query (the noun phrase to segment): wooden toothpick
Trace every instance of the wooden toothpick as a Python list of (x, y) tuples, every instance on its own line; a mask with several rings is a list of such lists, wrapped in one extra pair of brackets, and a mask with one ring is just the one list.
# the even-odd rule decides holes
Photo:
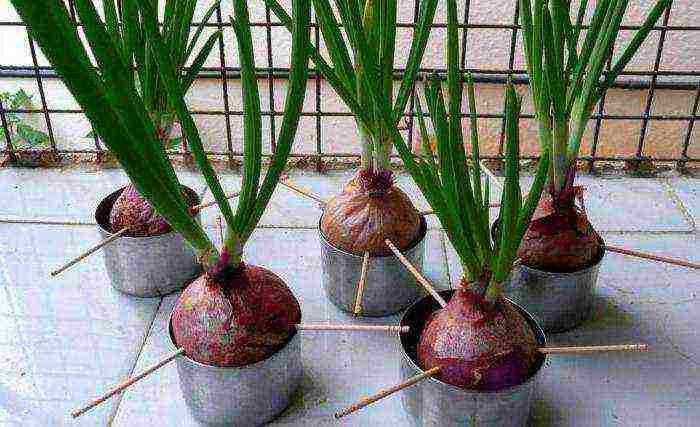
[(538, 352), (545, 354), (580, 354), (604, 352), (641, 352), (648, 351), (648, 345), (643, 343), (639, 344), (608, 345), (592, 346), (583, 346), (561, 347), (542, 347), (538, 348)]
[(354, 316), (360, 316), (362, 309), (362, 301), (366, 279), (368, 267), (370, 256), (369, 252), (364, 252), (360, 278), (358, 282), (355, 304), (354, 311)]
[[(335, 414), (335, 418), (341, 418), (380, 400), (396, 392), (414, 385), (430, 377), (435, 375), (441, 370), (441, 366), (436, 366), (411, 378), (406, 381), (399, 384), (380, 391), (372, 396), (362, 398), (355, 403)], [(647, 351), (649, 347), (645, 344), (630, 344), (628, 345), (614, 345), (592, 346), (566, 347), (541, 347), (537, 350), (544, 354), (583, 354), (599, 352), (626, 351)]]
[(223, 245), (224, 239), (224, 235), (222, 222), (222, 218), (221, 216), (217, 216), (217, 218), (219, 233), (220, 240), (222, 243)]
[(321, 209), (325, 207), (327, 203), (323, 198), (306, 189), (299, 186), (287, 179), (278, 181), (283, 185), (297, 193), (310, 199), (315, 201), (321, 205)]
[(497, 187), (502, 190), (503, 189), (503, 185), (500, 181), (490, 169), (484, 164), (483, 160), (480, 160), (479, 163), (483, 171), (487, 176), (487, 178), (492, 180)]
[(388, 238), (385, 241), (386, 244), (394, 254), (407, 269), (413, 274), (416, 279), (426, 290), (429, 294), (433, 296), (438, 303), (444, 308), (447, 304), (446, 302), (439, 294), (430, 283), (410, 262), (396, 247)]
[(145, 369), (144, 371), (137, 375), (129, 378), (111, 389), (101, 396), (95, 399), (85, 406), (72, 411), (71, 414), (73, 418), (79, 417), (94, 407), (99, 405), (115, 395), (121, 392), (138, 381), (151, 374), (157, 370), (175, 359), (184, 353), (184, 348), (179, 348), (161, 360)]
[[(203, 209), (210, 207), (218, 203), (215, 199), (211, 201), (192, 206), (189, 211), (194, 214), (198, 212)], [(235, 192), (225, 196), (227, 200), (235, 197), (239, 195), (239, 192)]]
[(335, 413), (335, 418), (338, 419), (350, 414), (369, 405), (394, 393), (414, 385), (423, 380), (438, 373), (441, 368), (440, 366), (436, 366), (399, 384), (380, 391), (372, 396), (364, 397), (354, 404), (340, 411)]
[[(85, 259), (103, 247), (123, 236), (130, 228), (128, 226), (121, 229), (120, 230), (74, 258), (65, 264), (50, 272), (51, 276), (56, 276), (79, 262)], [(211, 201), (209, 202), (203, 203), (190, 207), (190, 213), (195, 214), (204, 209), (210, 207), (216, 204), (216, 201)], [(226, 199), (230, 199), (239, 195), (239, 192), (235, 192), (226, 196)]]
[(633, 250), (621, 248), (616, 246), (604, 245), (605, 249), (609, 251), (649, 260), (651, 260), (685, 267), (695, 269), (700, 269), (700, 264), (694, 263), (688, 261), (667, 257), (650, 254)]
[(297, 329), (307, 331), (351, 331), (374, 332), (394, 332), (405, 333), (409, 332), (410, 328), (409, 326), (392, 325), (365, 325), (343, 324), (296, 324)]
[(130, 227), (124, 227), (116, 233), (100, 242), (86, 251), (55, 270), (51, 271), (51, 276), (55, 276), (59, 274), (69, 268), (88, 257), (103, 247), (119, 238), (128, 231)]

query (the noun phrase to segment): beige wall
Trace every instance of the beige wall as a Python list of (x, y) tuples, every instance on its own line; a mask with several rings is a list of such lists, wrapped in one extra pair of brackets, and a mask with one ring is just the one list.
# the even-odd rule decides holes
[[(467, 42), (468, 52), (467, 67), (483, 69), (507, 68), (511, 29), (469, 29)], [(660, 70), (695, 71), (700, 70), (700, 31), (668, 31)], [(640, 120), (607, 120), (603, 122), (597, 154), (607, 156), (621, 156), (633, 154), (636, 150), (641, 124)], [(688, 121), (652, 121), (648, 128), (644, 154), (665, 157), (678, 156), (688, 127)], [(323, 117), (322, 147), (325, 152), (358, 152), (353, 120), (348, 117)], [(51, 118), (60, 149), (91, 149), (93, 142), (83, 137), (90, 128), (85, 118), (75, 114), (53, 114)], [(25, 33), (22, 27), (0, 26), (0, 65), (32, 65)], [(514, 0), (471, 0), (470, 23), (510, 24), (513, 20)], [(694, 91), (657, 90), (651, 113), (657, 115), (687, 115), (692, 107)], [(196, 83), (188, 97), (191, 108), (199, 110), (223, 110), (221, 80), (209, 79)], [(606, 104), (606, 114), (643, 114), (647, 92), (636, 90), (610, 90)], [(223, 116), (196, 116), (200, 128), (209, 147), (214, 150), (226, 150), (225, 122)], [(700, 4), (694, 0), (675, 0), (669, 24), (676, 26), (700, 25)], [(500, 113), (502, 106), (502, 89), (499, 85), (481, 84), (477, 87), (479, 113)], [(50, 108), (78, 108), (60, 80), (49, 79), (44, 82)], [(290, 38), (282, 28), (271, 29), (275, 68), (289, 65)], [(315, 117), (304, 117), (302, 121), (295, 153), (313, 153), (316, 147)], [(434, 29), (423, 63), (427, 67), (444, 67), (443, 29)], [(501, 125), (499, 119), (482, 119), (479, 125), (485, 151), (491, 153), (496, 152)], [(629, 68), (635, 70), (652, 70), (658, 39), (658, 31), (649, 38)], [(624, 23), (638, 25), (654, 0), (632, 0)], [(21, 87), (38, 97), (37, 81), (30, 79), (0, 79), (0, 90), (12, 90)], [(324, 112), (346, 111), (331, 89), (321, 83), (321, 107)], [(265, 28), (254, 28), (257, 66), (267, 66)], [(524, 152), (534, 152), (536, 148), (534, 129), (530, 120), (522, 120)], [(233, 31), (225, 30), (227, 66), (237, 66)], [(236, 81), (228, 81), (231, 109), (240, 109), (240, 88)], [(0, 21), (11, 21), (19, 19), (7, 0), (0, 0)], [(253, 21), (264, 21), (265, 14), (262, 0), (249, 1)], [(241, 150), (240, 117), (231, 116), (234, 149)], [(413, 15), (413, 0), (401, 0), (400, 21), (410, 22)], [(397, 41), (400, 51), (407, 52), (410, 45), (410, 30), (400, 28)], [(285, 88), (284, 80), (274, 82), (276, 110), (282, 108)], [(690, 156), (700, 157), (699, 124), (691, 141)], [(309, 87), (305, 110), (315, 112), (314, 82)], [(264, 96), (262, 109), (268, 109), (267, 81), (261, 81), (261, 92)], [(215, 49), (206, 64), (213, 67), (219, 66), (218, 53)], [(223, 17), (231, 15), (231, 1), (222, 0)], [(436, 21), (445, 22), (444, 2), (442, 2)], [(515, 57), (515, 68), (524, 68), (522, 54)], [(698, 77), (675, 77), (682, 82), (698, 82)], [(588, 134), (581, 153), (586, 154), (592, 137)], [(620, 42), (627, 41), (633, 32), (624, 30)], [(209, 2), (200, 1), (199, 17)], [(265, 120), (265, 136), (269, 136), (269, 121)], [(39, 55), (39, 65), (48, 65), (43, 56)], [(526, 112), (529, 104), (525, 90), (521, 88), (526, 98)], [(670, 77), (662, 77), (659, 81), (671, 81)], [(403, 65), (404, 57), (400, 57), (399, 66)], [(464, 2), (460, 1), (460, 17)], [(31, 119), (41, 122), (40, 116)], [(465, 119), (465, 131), (469, 125)]]

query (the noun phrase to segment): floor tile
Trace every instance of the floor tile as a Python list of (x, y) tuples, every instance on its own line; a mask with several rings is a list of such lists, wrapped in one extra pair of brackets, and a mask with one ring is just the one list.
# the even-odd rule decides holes
[(628, 178), (599, 178), (588, 176), (582, 176), (576, 179), (586, 190), (584, 194), (586, 207), (591, 222), (598, 231), (648, 231), (659, 232), (664, 231), (685, 232), (693, 230), (692, 225), (686, 219), (683, 213), (671, 197), (669, 190), (661, 181), (654, 179)]
[(55, 278), (50, 277), (48, 271), (66, 258), (78, 252), (83, 245), (94, 244), (100, 237), (92, 227), (31, 226), (14, 224), (0, 224), (0, 323), (0, 424), (29, 425), (106, 425), (115, 404), (111, 401), (80, 418), (76, 423), (70, 421), (69, 410), (93, 398), (130, 372), (158, 305), (158, 299), (133, 299), (119, 293), (111, 288), (100, 257), (94, 256)]
[[(91, 399), (126, 376), (154, 362), (167, 351), (167, 318), (178, 295), (157, 299), (134, 299), (112, 290), (99, 252), (53, 279), (48, 272), (100, 240), (95, 227), (0, 223), (0, 363), (0, 425), (105, 425), (114, 414), (114, 426), (152, 425), (154, 419), (168, 425), (193, 426), (183, 402), (174, 365), (169, 365), (78, 420), (70, 421), (69, 410)], [(700, 315), (697, 305), (698, 272), (608, 252), (602, 263), (592, 318), (572, 332), (549, 336), (549, 345), (582, 345), (645, 342), (651, 347), (648, 353), (607, 354), (583, 357), (550, 356), (539, 382), (531, 424), (538, 426), (629, 425), (642, 426), (692, 426), (700, 415), (700, 341), (697, 331)], [(696, 180), (690, 178), (650, 179), (580, 176), (579, 183), (585, 186), (588, 213), (609, 244), (699, 262), (700, 237), (692, 232), (700, 208)], [(304, 332), (301, 340), (305, 378), (292, 404), (273, 424), (278, 425), (337, 425), (331, 414), (361, 397), (398, 382), (399, 343), (394, 336), (382, 334)], [(273, 270), (285, 280), (301, 302), (305, 322), (384, 324), (398, 322), (398, 315), (377, 319), (357, 319), (336, 309), (325, 297), (321, 283), (320, 249), (316, 228), (320, 214), (317, 205), (280, 186), (246, 250), (246, 260)], [(7, 202), (0, 207), (0, 219), (91, 222), (98, 199), (128, 181), (122, 171), (1, 169), (0, 186)], [(460, 280), (462, 266), (434, 217), (429, 219), (424, 274), (436, 287), (454, 287)], [(345, 418), (341, 425), (410, 425), (396, 395)], [(332, 172), (324, 175), (294, 171), (290, 179), (326, 198), (338, 193), (354, 172)], [(408, 175), (397, 174), (396, 181), (421, 210), (429, 207)], [(207, 231), (218, 245), (217, 207), (202, 212)], [(200, 192), (205, 188), (200, 173), (178, 172), (182, 182)], [(220, 175), (226, 193), (239, 189), (240, 174)], [(527, 188), (532, 178), (524, 177), (523, 188)]]
[[(604, 258), (600, 273), (592, 318), (574, 331), (549, 337), (549, 345), (600, 345), (604, 344), (647, 343), (651, 349), (645, 353), (615, 353), (586, 356), (551, 356), (538, 387), (537, 400), (533, 413), (534, 425), (579, 426), (584, 425), (691, 426), (699, 415), (698, 398), (700, 391), (700, 339), (695, 332), (700, 313), (696, 303), (697, 287), (700, 283), (697, 272), (689, 269), (636, 259), (609, 252)], [(700, 240), (695, 236), (652, 236), (606, 235), (606, 243), (661, 254), (671, 254), (696, 262), (700, 261), (697, 250)]]
[[(14, 169), (2, 168), (0, 172), (0, 188), (4, 189), (3, 194), (3, 202), (0, 208), (0, 218), (14, 220), (21, 219), (26, 220), (95, 223), (94, 211), (102, 199), (128, 183), (128, 178), (122, 170), (116, 169), (93, 171), (85, 169), (70, 169), (66, 170), (52, 169), (43, 170), (29, 169)], [(200, 175), (190, 171), (179, 171), (178, 175), (182, 184), (189, 186), (200, 194), (204, 189), (204, 181)]]

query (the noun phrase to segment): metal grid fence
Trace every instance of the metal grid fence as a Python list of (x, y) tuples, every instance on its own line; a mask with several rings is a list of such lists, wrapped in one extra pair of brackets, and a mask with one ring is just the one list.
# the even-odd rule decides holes
[[(666, 39), (668, 32), (682, 32), (700, 40), (700, 25), (669, 25), (669, 18), (675, 9), (672, 1), (652, 33), (658, 34), (653, 67), (646, 71), (624, 70), (614, 87), (646, 91), (644, 113), (636, 115), (610, 114), (605, 113), (605, 96), (590, 119), (594, 122), (590, 149), (579, 157), (593, 168), (596, 162), (639, 162), (647, 160), (675, 163), (678, 168), (683, 168), (688, 163), (699, 162), (700, 158), (688, 155), (693, 136), (700, 98), (700, 68), (691, 70), (660, 69)], [(477, 82), (503, 83), (509, 75), (516, 83), (527, 84), (526, 71), (515, 67), (516, 45), (520, 29), (518, 22), (519, 8), (516, 0), (512, 23), (470, 23), (470, 11), (478, 2), (474, 0), (464, 0), (464, 11), (460, 25), (461, 37), (461, 68), (472, 73)], [(15, 149), (10, 139), (6, 117), (6, 113), (42, 113), (46, 122), (51, 150), (58, 154), (92, 154), (104, 152), (104, 148), (96, 137), (92, 149), (58, 150), (50, 114), (83, 114), (80, 109), (49, 108), (43, 81), (58, 78), (51, 67), (39, 65), (36, 46), (30, 35), (26, 33), (32, 62), (32, 66), (14, 65), (0, 65), (0, 79), (34, 78), (38, 87), (40, 109), (9, 109), (0, 102), (0, 116), (5, 136), (1, 154), (13, 153)], [(230, 48), (221, 37), (218, 44), (219, 67), (204, 67), (199, 78), (220, 80), (223, 110), (192, 110), (193, 115), (223, 115), (226, 126), (226, 151), (207, 151), (211, 155), (223, 156), (232, 162), (243, 153), (234, 147), (231, 131), (231, 117), (243, 115), (243, 111), (232, 108), (229, 98), (229, 80), (240, 79), (240, 68), (227, 66), (226, 53)], [(487, 69), (471, 67), (467, 60), (467, 36), (469, 32), (496, 28), (510, 32), (507, 67)], [(273, 55), (272, 28), (281, 26), (266, 7), (265, 19), (251, 24), (265, 29), (266, 66), (257, 68), (259, 79), (268, 81), (269, 109), (262, 113), (270, 119), (270, 134), (271, 150), (275, 149), (276, 118), (282, 116), (282, 110), (275, 105), (275, 79), (284, 78), (289, 73), (287, 68), (274, 66)], [(311, 69), (310, 84), (314, 92), (314, 111), (305, 111), (302, 115), (315, 118), (315, 153), (292, 153), (292, 157), (310, 158), (320, 170), (325, 158), (353, 158), (359, 155), (346, 152), (324, 152), (322, 142), (326, 130), (322, 125), (322, 117), (351, 116), (348, 112), (323, 110), (322, 105), (322, 77)], [(601, 156), (597, 154), (601, 130), (609, 120), (633, 120), (639, 122), (640, 130), (635, 153), (630, 155)], [(655, 121), (673, 121), (685, 128), (682, 139), (668, 143), (681, 145), (680, 156), (652, 157), (643, 155), (649, 124)], [(658, 89), (693, 91), (693, 98), (687, 114), (652, 114), (652, 103)], [(413, 141), (415, 111), (413, 98), (410, 99), (406, 122), (409, 140)], [(205, 26), (222, 30), (231, 26), (222, 18), (222, 9), (219, 5), (215, 14), (215, 22), (209, 21)], [(403, 28), (414, 27), (420, 0), (405, 0), (406, 5), (413, 8), (413, 22), (397, 24)], [(498, 155), (483, 157), (493, 159), (501, 159), (505, 125), (501, 125)], [(0, 27), (26, 27), (20, 21), (0, 21)], [(317, 27), (312, 23), (312, 39), (319, 45), (320, 35)], [(478, 114), (481, 118), (503, 119), (503, 112), (495, 114)], [(72, 0), (66, 1), (75, 22), (75, 12)], [(444, 69), (423, 68), (424, 72), (444, 72)], [(638, 26), (626, 25), (621, 30), (637, 30)], [(399, 68), (395, 70), (398, 80), (403, 70)], [(445, 24), (435, 23), (434, 28), (445, 28)], [(521, 117), (530, 118), (535, 116), (525, 114)]]

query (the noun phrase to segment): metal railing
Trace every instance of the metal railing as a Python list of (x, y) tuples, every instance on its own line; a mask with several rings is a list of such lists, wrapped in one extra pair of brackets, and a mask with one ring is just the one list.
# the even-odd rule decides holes
[[(700, 71), (660, 69), (667, 33), (682, 32), (700, 42), (700, 26), (687, 26), (669, 25), (669, 19), (674, 10), (673, 1), (651, 33), (658, 33), (653, 68), (647, 71), (625, 70), (614, 86), (646, 92), (643, 113), (638, 115), (608, 114), (605, 109), (606, 97), (602, 99), (591, 119), (595, 122), (589, 151), (579, 157), (593, 168), (596, 162), (632, 162), (653, 161), (672, 162), (680, 169), (689, 163), (700, 162), (700, 158), (689, 155), (700, 100)], [(520, 29), (518, 22), (519, 8), (516, 0), (511, 24), (470, 23), (470, 11), (479, 2), (465, 0), (462, 21), (459, 26), (461, 33), (461, 68), (472, 73), (476, 82), (503, 83), (509, 75), (516, 84), (527, 84), (526, 70), (515, 68), (516, 43)], [(51, 150), (58, 154), (69, 153), (102, 153), (105, 149), (96, 137), (93, 148), (62, 150), (57, 148), (56, 137), (52, 124), (51, 114), (82, 114), (81, 109), (61, 109), (48, 107), (44, 80), (58, 78), (51, 67), (39, 65), (36, 45), (27, 33), (32, 66), (0, 65), (0, 79), (32, 78), (36, 80), (39, 94), (40, 108), (10, 110), (0, 102), (0, 119), (5, 132), (4, 145), (0, 143), (1, 153), (14, 152), (6, 119), (6, 113), (41, 113), (45, 118)], [(226, 53), (230, 49), (222, 37), (218, 44), (219, 67), (203, 67), (199, 79), (219, 79), (223, 101), (223, 109), (192, 110), (192, 114), (223, 116), (225, 121), (226, 151), (207, 151), (211, 155), (225, 156), (231, 163), (243, 153), (234, 147), (231, 131), (231, 116), (239, 116), (244, 113), (231, 107), (228, 82), (240, 78), (239, 68), (227, 66)], [(469, 67), (467, 35), (470, 31), (478, 31), (498, 29), (510, 32), (507, 67), (488, 69)], [(260, 79), (267, 80), (269, 109), (262, 114), (269, 117), (271, 150), (275, 150), (276, 118), (282, 116), (282, 107), (275, 105), (276, 79), (285, 78), (289, 69), (274, 66), (272, 29), (281, 25), (266, 7), (264, 20), (251, 24), (265, 29), (266, 66), (257, 68)], [(328, 152), (323, 150), (324, 132), (333, 132), (323, 126), (323, 117), (351, 116), (348, 112), (323, 110), (322, 105), (322, 77), (312, 70), (310, 85), (314, 92), (314, 110), (303, 112), (303, 116), (315, 118), (315, 152), (310, 154), (293, 152), (292, 157), (311, 159), (319, 170), (327, 158), (355, 158), (358, 154), (346, 152)], [(640, 130), (635, 153), (626, 155), (601, 156), (597, 154), (600, 144), (600, 134), (606, 123), (615, 120), (638, 121)], [(644, 156), (644, 150), (650, 122), (672, 121), (682, 128), (682, 139), (668, 142), (674, 144), (679, 155), (663, 157)], [(658, 89), (693, 91), (693, 100), (687, 114), (652, 114), (652, 105)], [(413, 141), (415, 110), (412, 96), (405, 116), (409, 141)], [(220, 5), (215, 14), (215, 22), (210, 21), (204, 26), (219, 29), (230, 27), (222, 18), (222, 10)], [(414, 27), (420, 0), (412, 0), (413, 16), (413, 22), (398, 24), (403, 28)], [(502, 158), (505, 123), (501, 127), (498, 154), (484, 157), (494, 159)], [(0, 21), (0, 27), (26, 27), (21, 21)], [(503, 119), (502, 113), (480, 113), (477, 117)], [(312, 24), (312, 37), (318, 46), (320, 35), (317, 27)], [(72, 0), (67, 1), (75, 22), (75, 15)], [(446, 70), (424, 68), (424, 72), (443, 72)], [(622, 30), (634, 30), (639, 27), (627, 25)], [(434, 28), (445, 28), (445, 24), (435, 23)], [(395, 69), (397, 78), (401, 75), (402, 69)], [(534, 116), (525, 114), (521, 117), (530, 118)], [(403, 0), (408, 4), (411, 0)]]

